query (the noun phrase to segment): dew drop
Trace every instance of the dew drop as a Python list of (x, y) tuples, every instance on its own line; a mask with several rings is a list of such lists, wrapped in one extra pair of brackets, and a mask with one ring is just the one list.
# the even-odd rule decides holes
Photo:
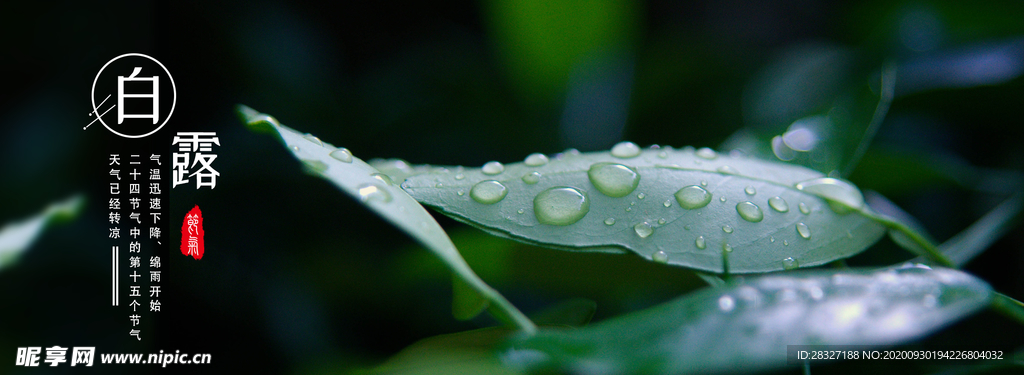
[(665, 225), (667, 222), (667, 220), (663, 218), (661, 218), (658, 220), (658, 224), (661, 225)]
[(616, 220), (617, 219), (612, 218), (608, 218), (604, 220), (605, 225), (611, 226), (615, 224)]
[(301, 150), (298, 146), (291, 146), (291, 149), (295, 152), (297, 152)]
[(747, 186), (744, 190), (747, 195), (755, 195), (756, 193), (756, 189), (752, 186)]
[(688, 231), (692, 229), (692, 226), (688, 224), (686, 224), (685, 226), (684, 224), (684, 229)]
[(517, 212), (519, 214), (524, 214), (525, 212), (525, 210), (523, 209), (518, 209)]
[(659, 158), (664, 159), (668, 157), (668, 153), (666, 151), (662, 151), (657, 154), (657, 155)]
[(700, 186), (691, 185), (682, 188), (675, 193), (674, 196), (681, 207), (692, 210), (704, 207), (712, 200), (712, 194)]
[(720, 202), (724, 202), (722, 203), (726, 202), (727, 199), (724, 196), (719, 198)]
[(787, 246), (789, 245), (788, 240), (784, 240), (783, 244), (785, 245), (783, 246)]
[(394, 186), (393, 182), (390, 178), (390, 177), (385, 174), (379, 173), (374, 173), (370, 175), (370, 176), (384, 183), (388, 186)]
[(504, 167), (502, 163), (496, 161), (492, 161), (483, 165), (481, 170), (483, 174), (490, 175), (496, 175), (501, 173), (504, 171)]
[(727, 313), (732, 311), (735, 307), (735, 301), (732, 297), (728, 295), (724, 295), (718, 299), (718, 306), (721, 311)]
[(723, 246), (723, 251), (727, 253), (731, 253), (733, 250), (732, 246), (727, 243), (724, 243)]
[(796, 229), (800, 236), (805, 239), (810, 239), (811, 235), (809, 227), (805, 224), (801, 222), (796, 225)]
[(435, 184), (435, 188), (443, 188), (445, 186), (442, 182), (438, 182)]
[(530, 185), (537, 184), (541, 178), (541, 174), (538, 172), (534, 171), (529, 173), (522, 176), (521, 180), (525, 183)]
[(457, 193), (458, 196), (462, 196), (466, 193), (462, 190), (458, 190)]
[(795, 269), (799, 267), (799, 262), (793, 258), (791, 257), (787, 257), (782, 260), (782, 264), (784, 269), (787, 270), (791, 270)]
[(590, 201), (585, 192), (575, 188), (569, 187), (553, 187), (539, 193), (534, 199), (534, 212), (536, 217), (541, 224), (564, 226), (575, 223), (582, 219), (589, 212), (590, 206)]
[(602, 193), (611, 197), (623, 197), (635, 190), (639, 183), (640, 177), (636, 170), (621, 164), (603, 162), (605, 163), (596, 163), (591, 166), (588, 171), (588, 177), (591, 183)]
[(362, 202), (375, 201), (386, 203), (391, 201), (392, 199), (391, 195), (384, 188), (374, 184), (365, 184), (357, 187), (358, 194)]
[(645, 199), (646, 195), (643, 193), (639, 193), (637, 196), (638, 199)]
[(525, 165), (534, 167), (538, 166), (542, 166), (548, 163), (550, 161), (546, 155), (539, 153), (533, 153), (526, 157), (524, 161)]
[(717, 157), (717, 153), (713, 150), (709, 148), (705, 147), (696, 150), (695, 155), (704, 159), (708, 159), (709, 160), (714, 159)]
[(347, 163), (352, 163), (353, 157), (351, 153), (348, 149), (344, 148), (340, 148), (328, 154), (333, 158), (342, 162)]
[(626, 141), (628, 142), (621, 142), (615, 145), (611, 150), (611, 155), (618, 158), (630, 158), (635, 157), (639, 155), (641, 150), (635, 143)]
[(770, 237), (770, 242), (773, 243), (775, 242), (775, 237), (773, 236)]
[(809, 208), (805, 203), (801, 202), (800, 202), (798, 206), (800, 212), (806, 215), (810, 213), (810, 209)]
[(698, 236), (695, 241), (695, 246), (699, 249), (705, 249), (706, 247), (706, 242), (704, 237), (702, 236)]
[(768, 203), (771, 208), (776, 211), (782, 213), (788, 212), (789, 208), (788, 203), (782, 197), (776, 196), (768, 199)]
[(459, 173), (455, 175), (455, 179), (457, 180), (461, 180), (465, 178), (465, 175), (463, 173)]
[(632, 210), (632, 208), (630, 207), (628, 207), (624, 210), (627, 212), (631, 212)]
[(661, 263), (667, 263), (668, 261), (668, 255), (666, 252), (659, 250), (652, 255), (652, 259), (654, 262)]
[(666, 207), (670, 207), (671, 205), (671, 200), (665, 200), (667, 201), (663, 202), (663, 206)]
[(864, 199), (860, 190), (853, 185), (843, 180), (829, 177), (823, 177), (802, 182), (795, 185), (797, 189), (823, 198), (827, 200), (831, 203), (837, 203), (839, 206), (832, 205), (834, 209), (838, 208), (839, 213), (844, 213), (850, 210), (856, 210), (862, 208), (864, 204)]
[(635, 225), (634, 230), (638, 236), (642, 238), (646, 238), (652, 234), (653, 234), (653, 229), (650, 223), (646, 222), (642, 222)]
[(494, 204), (504, 199), (508, 192), (508, 189), (500, 182), (493, 180), (486, 180), (475, 184), (470, 191), (470, 197), (475, 201), (482, 204)]
[(722, 228), (723, 232), (730, 234), (734, 232), (734, 228), (729, 225), (723, 225)]
[(303, 137), (311, 142), (312, 142), (320, 146), (324, 145), (322, 141), (317, 137), (311, 134), (307, 133)]
[(721, 173), (727, 174), (731, 174), (735, 175), (739, 173), (737, 170), (727, 165), (724, 165), (717, 168), (717, 171)]
[(707, 187), (708, 183), (707, 181), (702, 179), (700, 182), (700, 186), (705, 187)]
[(763, 220), (763, 213), (761, 209), (755, 204), (749, 201), (745, 201), (737, 204), (736, 206), (736, 210), (741, 217), (745, 220), (751, 222), (759, 222)]

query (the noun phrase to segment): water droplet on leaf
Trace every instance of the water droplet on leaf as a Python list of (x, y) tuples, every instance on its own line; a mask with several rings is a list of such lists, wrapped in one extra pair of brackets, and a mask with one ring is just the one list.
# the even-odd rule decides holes
[(690, 185), (678, 190), (674, 195), (680, 206), (686, 209), (696, 209), (704, 207), (711, 201), (712, 195), (702, 187), (694, 185)]
[(508, 189), (500, 182), (493, 180), (486, 180), (478, 183), (473, 186), (470, 192), (470, 197), (475, 201), (482, 204), (493, 204), (502, 200), (508, 194)]
[(534, 167), (538, 166), (542, 166), (548, 163), (550, 161), (546, 155), (539, 153), (533, 153), (526, 157), (524, 161), (525, 165)]
[(554, 187), (543, 191), (534, 198), (534, 212), (539, 222), (543, 224), (563, 226), (575, 223), (582, 219), (589, 212), (590, 206), (590, 201), (585, 193), (578, 189), (570, 187)]
[(729, 225), (724, 225), (722, 228), (723, 232), (728, 233), (730, 234), (734, 232), (734, 228)]
[(839, 206), (832, 205), (833, 209), (840, 213), (845, 213), (851, 210), (857, 210), (862, 208), (864, 204), (864, 199), (860, 190), (853, 185), (843, 180), (828, 177), (809, 180), (794, 185), (797, 189), (823, 198)]
[(704, 237), (702, 236), (698, 236), (695, 240), (695, 246), (699, 249), (705, 249), (706, 247), (706, 242)]
[(788, 203), (782, 197), (777, 196), (768, 199), (768, 203), (771, 208), (778, 212), (783, 213), (788, 212), (789, 208)]
[(345, 148), (340, 148), (328, 154), (333, 158), (342, 162), (351, 163), (353, 159), (353, 156), (349, 150)]
[(612, 148), (610, 152), (612, 156), (619, 158), (630, 158), (635, 157), (639, 155), (641, 150), (635, 143), (626, 141), (628, 142), (621, 142), (617, 144)]
[(530, 185), (537, 184), (541, 178), (541, 174), (538, 172), (534, 171), (524, 175), (521, 178), (523, 182)]
[(639, 174), (633, 169), (624, 165), (615, 163), (595, 163), (588, 169), (588, 177), (591, 183), (602, 193), (611, 197), (622, 197), (627, 195), (634, 191), (639, 184), (640, 178)]
[(501, 173), (504, 171), (504, 167), (502, 163), (496, 161), (492, 161), (483, 165), (481, 170), (483, 174), (490, 175), (496, 175)]
[(755, 204), (749, 201), (745, 201), (740, 203), (736, 205), (736, 209), (740, 216), (745, 220), (751, 222), (759, 222), (763, 220), (763, 213), (761, 209)]
[(709, 148), (705, 147), (696, 150), (695, 155), (704, 159), (708, 159), (709, 160), (714, 159), (717, 157), (717, 153), (713, 150)]
[(661, 263), (667, 263), (668, 261), (668, 254), (665, 252), (660, 250), (652, 254), (652, 259), (654, 262)]
[(809, 227), (805, 224), (801, 222), (796, 225), (796, 229), (799, 234), (802, 238), (809, 239), (810, 239), (811, 235)]
[(786, 270), (790, 270), (795, 269), (799, 267), (799, 263), (798, 261), (791, 257), (787, 257), (782, 260), (783, 268)]
[(638, 236), (642, 238), (646, 238), (652, 234), (653, 234), (653, 229), (651, 225), (647, 222), (643, 222), (635, 225), (634, 230)]
[(360, 200), (364, 202), (373, 201), (377, 201), (385, 203), (390, 202), (392, 199), (390, 193), (385, 190), (385, 188), (372, 184), (365, 184), (358, 187), (357, 189)]
[(372, 173), (370, 176), (384, 183), (388, 186), (394, 186), (393, 182), (390, 178), (390, 177), (384, 174), (380, 173)]

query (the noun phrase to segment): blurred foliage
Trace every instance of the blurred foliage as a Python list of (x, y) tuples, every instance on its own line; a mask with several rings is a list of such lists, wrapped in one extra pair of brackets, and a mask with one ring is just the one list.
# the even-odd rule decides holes
[[(0, 352), (11, 354), (16, 346), (90, 344), (114, 353), (165, 349), (213, 353), (215, 365), (190, 372), (334, 373), (373, 366), (423, 338), (494, 325), (488, 317), (462, 322), (452, 320), (450, 281), (441, 263), (401, 233), (326, 182), (308, 177), (274, 140), (247, 132), (232, 117), (235, 103), (247, 103), (324, 138), (347, 145), (356, 155), (399, 157), (412, 162), (478, 166), (489, 160), (516, 161), (531, 153), (603, 149), (624, 138), (642, 144), (717, 146), (739, 129), (762, 125), (749, 111), (756, 87), (794, 51), (817, 45), (830, 53), (809, 58), (839, 63), (818, 70), (851, 72), (843, 77), (820, 77), (831, 90), (811, 91), (804, 111), (774, 120), (760, 137), (780, 136), (796, 119), (827, 114), (830, 107), (851, 102), (870, 113), (877, 101), (877, 74), (887, 60), (897, 64), (896, 98), (865, 156), (849, 178), (863, 189), (877, 190), (914, 216), (939, 242), (950, 238), (992, 208), (1019, 185), (1024, 161), (1019, 109), (1024, 90), (1021, 72), (1024, 7), (1021, 2), (889, 1), (827, 2), (665, 1), (519, 6), (515, 2), (381, 3), (258, 2), (4, 2), (2, 67), (7, 79), (0, 106), (0, 194), (6, 197), (0, 222), (16, 221), (53, 198), (84, 190), (87, 200), (104, 196), (104, 154), (124, 142), (100, 129), (81, 130), (89, 112), (88, 89), (97, 70), (110, 58), (126, 52), (148, 53), (163, 62), (175, 77), (179, 101), (168, 131), (217, 131), (222, 143), (216, 165), (222, 176), (215, 191), (174, 190), (170, 217), (176, 222), (196, 203), (204, 209), (208, 252), (200, 263), (172, 257), (165, 280), (165, 312), (154, 321), (160, 336), (139, 346), (121, 334), (127, 323), (105, 305), (108, 282), (105, 211), (89, 205), (74, 223), (52, 229), (13, 267), (0, 272), (0, 291), (8, 307), (0, 315), (9, 324), (0, 335)], [(438, 217), (474, 271), (528, 314), (566, 298), (583, 297), (597, 302), (594, 322), (664, 302), (703, 284), (693, 274), (624, 255), (567, 253), (508, 242)], [(1013, 298), (1024, 296), (1024, 233), (1016, 226), (965, 268)], [(929, 337), (926, 342), (1021, 346), (1024, 329), (985, 311)], [(893, 264), (913, 256), (885, 240), (848, 263), (855, 265)], [(836, 364), (820, 371), (858, 374), (858, 364)], [(860, 141), (862, 133), (837, 133), (844, 143)], [(886, 372), (923, 372), (921, 368), (893, 365)]]

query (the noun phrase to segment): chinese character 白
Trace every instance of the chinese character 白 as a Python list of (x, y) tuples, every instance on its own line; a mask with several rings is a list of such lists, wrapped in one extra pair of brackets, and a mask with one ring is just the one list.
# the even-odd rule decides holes
[[(153, 124), (157, 124), (159, 119), (159, 76), (145, 77), (135, 77), (141, 72), (141, 67), (135, 67), (131, 75), (127, 77), (121, 76), (117, 76), (117, 100), (118, 124), (121, 124), (125, 118), (151, 118)], [(146, 114), (124, 114), (124, 98), (149, 98), (152, 102), (152, 113)], [(152, 92), (147, 94), (124, 94), (124, 83), (126, 82), (137, 81), (151, 81)]]

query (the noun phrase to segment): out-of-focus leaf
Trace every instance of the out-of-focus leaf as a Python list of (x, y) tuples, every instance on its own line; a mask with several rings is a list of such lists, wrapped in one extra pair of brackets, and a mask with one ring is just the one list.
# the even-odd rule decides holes
[(490, 0), (482, 3), (498, 55), (503, 61), (513, 87), (518, 90), (522, 100), (536, 104), (544, 105), (561, 100), (570, 74), (577, 64), (596, 52), (628, 47), (636, 36), (638, 17), (641, 13), (636, 2), (614, 0), (541, 2), (514, 0)]
[[(465, 285), (479, 293), (481, 298), (489, 302), (498, 319), (517, 326), (527, 332), (533, 332), (537, 327), (495, 290), (486, 285), (467, 265), (445, 232), (426, 210), (403, 190), (391, 182), (390, 178), (353, 155), (346, 149), (336, 147), (309, 134), (302, 134), (281, 124), (274, 118), (244, 106), (239, 106), (238, 110), (247, 125), (261, 131), (270, 130), (277, 134), (286, 147), (305, 165), (307, 171), (322, 176), (378, 214), (416, 239), (437, 255)], [(469, 313), (463, 304), (454, 309), (462, 319)]]
[[(1024, 207), (1024, 194), (1018, 193), (1009, 198), (970, 226), (939, 246), (939, 251), (950, 259), (955, 266), (962, 267), (975, 257), (980, 254), (1019, 222), (1021, 212)], [(922, 257), (914, 261), (925, 261)]]
[(479, 374), (484, 375), (520, 374), (524, 372), (503, 365), (495, 354), (494, 348), (514, 333), (506, 328), (492, 327), (487, 328), (426, 338), (411, 345), (372, 370), (357, 373), (369, 374), (418, 375)]
[(901, 267), (877, 270), (807, 271), (763, 276), (727, 287), (706, 289), (656, 307), (582, 328), (569, 330), (544, 330), (537, 335), (513, 340), (503, 354), (503, 360), (513, 367), (527, 369), (555, 369), (578, 373), (627, 373), (674, 374), (758, 371), (786, 366), (786, 345), (895, 345), (925, 336), (982, 308), (988, 303), (991, 291), (986, 283), (960, 271), (909, 264)]
[(933, 89), (950, 88), (964, 88), (1005, 83), (1020, 76), (1024, 71), (1024, 39), (1018, 38), (1006, 41), (983, 43), (947, 50), (942, 50), (911, 58), (900, 64), (901, 76), (896, 92), (902, 96)]
[[(917, 219), (883, 196), (873, 191), (865, 191), (865, 200), (869, 207), (880, 214), (890, 217), (904, 224), (913, 231), (919, 234), (930, 243), (935, 243), (934, 239), (929, 235), (924, 227)], [(927, 251), (911, 238), (907, 233), (891, 229), (888, 233), (891, 239), (900, 246), (916, 254), (922, 254)]]
[(83, 206), (84, 200), (81, 196), (75, 196), (60, 202), (53, 203), (41, 212), (34, 216), (20, 221), (9, 223), (0, 229), (0, 271), (14, 264), (23, 252), (28, 250), (49, 224), (65, 220), (69, 220), (76, 216)]
[(538, 325), (562, 325), (575, 327), (584, 326), (589, 323), (597, 308), (596, 303), (592, 300), (581, 298), (577, 298), (560, 302), (541, 311), (531, 315), (531, 319)]
[(766, 68), (749, 84), (744, 96), (744, 114), (746, 127), (729, 138), (721, 147), (727, 150), (737, 149), (767, 159), (777, 159), (805, 166), (831, 175), (846, 176), (866, 149), (867, 145), (888, 111), (896, 81), (895, 64), (884, 69), (881, 88), (872, 89), (869, 83), (870, 71), (861, 67), (852, 51), (837, 46), (820, 44), (805, 44), (792, 47)]
[(862, 215), (863, 203), (860, 191), (852, 185), (806, 168), (741, 156), (719, 154), (709, 149), (638, 148), (634, 143), (622, 142), (610, 152), (569, 152), (548, 158), (536, 153), (523, 162), (504, 165), (493, 161), (482, 168), (446, 167), (405, 167), (411, 171), (394, 177), (408, 177), (401, 186), (415, 199), (457, 219), (499, 235), (538, 245), (573, 251), (632, 251), (652, 261), (714, 272), (746, 273), (775, 271), (803, 266), (815, 266), (854, 255), (874, 243), (885, 232), (884, 227)]

